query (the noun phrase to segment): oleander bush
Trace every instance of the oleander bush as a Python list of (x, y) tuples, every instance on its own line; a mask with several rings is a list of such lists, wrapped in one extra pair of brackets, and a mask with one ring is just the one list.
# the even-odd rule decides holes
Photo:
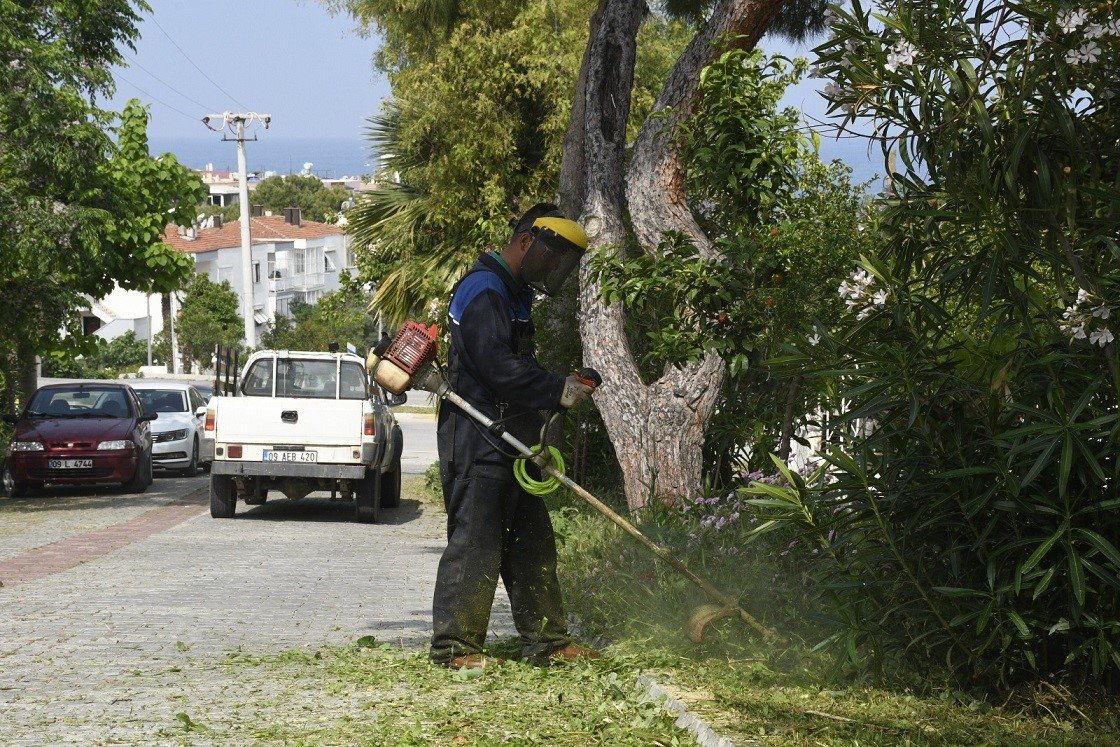
[(1120, 498), (1117, 493), (1120, 373), (1111, 317), (1120, 287), (1119, 23), (1114, 2), (1082, 7), (1061, 3), (932, 0), (833, 10), (831, 38), (817, 49), (832, 108), (854, 132), (872, 133), (897, 160), (889, 195), (879, 203), (879, 245), (838, 288), (849, 312), (841, 324), (823, 325), (819, 339), (793, 347), (780, 363), (836, 386), (843, 415), (830, 432), (821, 469), (807, 479), (790, 474), (791, 488), (754, 483), (748, 492), (774, 528), (800, 528), (798, 554), (826, 602), (830, 639), (854, 660), (875, 661), (899, 652), (915, 662), (944, 663), (964, 682), (993, 689), (1047, 676), (1116, 690), (1120, 682)]

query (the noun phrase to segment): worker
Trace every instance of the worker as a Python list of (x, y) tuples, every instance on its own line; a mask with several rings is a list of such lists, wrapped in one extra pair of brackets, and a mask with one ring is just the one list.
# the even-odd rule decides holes
[[(508, 591), (513, 618), (527, 659), (539, 665), (581, 658), (598, 658), (599, 653), (574, 643), (567, 628), (556, 572), (556, 546), (548, 511), (541, 497), (527, 493), (513, 476), (514, 452), (495, 434), (448, 402), (441, 406), (437, 432), (440, 473), (447, 516), (448, 543), (439, 563), (433, 601), (433, 634), (430, 656), (434, 662), (453, 668), (481, 668), (502, 662), (484, 655), (484, 643), (499, 575)], [(564, 218), (556, 206), (541, 202), (511, 224), (513, 236), (503, 251), (483, 255), (453, 290), (449, 309), (451, 345), (448, 354), (448, 381), (457, 393), (524, 443), (537, 443), (544, 420), (539, 412), (567, 408), (591, 396), (595, 388), (582, 378), (557, 376), (541, 367), (535, 358), (531, 307), (534, 291), (554, 296), (587, 249), (587, 236), (578, 223)]]

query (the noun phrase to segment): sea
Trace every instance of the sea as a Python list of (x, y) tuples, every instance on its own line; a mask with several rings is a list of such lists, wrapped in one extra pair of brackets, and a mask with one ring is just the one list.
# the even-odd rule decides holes
[[(322, 178), (338, 178), (372, 173), (376, 157), (361, 139), (298, 138), (271, 137), (267, 131), (261, 131), (257, 141), (247, 143), (246, 150), (249, 171), (259, 173), (293, 174), (310, 172)], [(191, 168), (203, 169), (210, 165), (218, 171), (236, 171), (237, 161), (235, 144), (215, 136), (211, 138), (151, 138), (150, 151), (157, 155), (167, 151), (175, 154), (180, 162)], [(860, 139), (835, 139), (823, 138), (819, 152), (825, 160), (840, 159), (852, 168), (854, 183), (871, 182), (870, 191), (877, 192), (882, 185), (882, 177), (885, 172), (882, 156), (877, 147), (868, 150), (867, 141)]]
[[(247, 142), (246, 151), (248, 170), (255, 173), (295, 174), (309, 172), (322, 178), (354, 177), (374, 172), (374, 158), (364, 142), (359, 139), (297, 138), (274, 138), (266, 131), (258, 131), (258, 140)], [(237, 171), (236, 143), (222, 140), (220, 134), (209, 138), (150, 138), (149, 149), (154, 156), (167, 152), (174, 154), (182, 164), (195, 169), (203, 169), (210, 166), (219, 171)]]

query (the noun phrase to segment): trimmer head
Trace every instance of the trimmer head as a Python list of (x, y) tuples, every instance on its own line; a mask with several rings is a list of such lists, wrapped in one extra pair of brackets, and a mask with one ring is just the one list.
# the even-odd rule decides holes
[(687, 633), (690, 640), (697, 645), (703, 643), (707, 627), (714, 621), (728, 617), (740, 615), (737, 607), (725, 606), (709, 603), (705, 603), (696, 608), (690, 616), (687, 626)]

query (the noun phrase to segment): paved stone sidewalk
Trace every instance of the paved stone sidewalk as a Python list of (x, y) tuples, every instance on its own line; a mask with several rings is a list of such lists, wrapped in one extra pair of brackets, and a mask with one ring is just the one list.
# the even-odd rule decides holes
[(28, 497), (17, 499), (0, 499), (0, 561), (81, 533), (105, 528), (134, 518), (156, 507), (181, 503), (184, 497), (196, 490), (205, 490), (208, 484), (206, 475), (193, 478), (166, 476), (157, 473), (155, 482), (145, 493), (137, 495), (122, 494), (118, 487), (80, 488), (52, 487)]
[[(120, 547), (86, 563), (0, 591), (0, 744), (142, 744), (174, 742), (175, 714), (196, 707), (235, 715), (234, 704), (251, 709), (255, 694), (244, 687), (279, 692), (284, 683), (231, 683), (219, 662), (238, 647), (253, 654), (350, 642), (363, 635), (421, 646), (429, 632), (431, 587), (444, 539), (443, 515), (430, 506), (406, 499), (398, 509), (385, 510), (383, 524), (353, 524), (351, 505), (317, 500), (271, 502), (258, 507), (240, 506), (235, 520), (213, 520), (205, 513)], [(290, 705), (312, 711), (325, 705), (321, 693), (293, 693)], [(493, 620), (503, 634), (510, 631), (508, 604), (500, 594)], [(115, 516), (127, 522), (151, 507), (118, 507)]]

